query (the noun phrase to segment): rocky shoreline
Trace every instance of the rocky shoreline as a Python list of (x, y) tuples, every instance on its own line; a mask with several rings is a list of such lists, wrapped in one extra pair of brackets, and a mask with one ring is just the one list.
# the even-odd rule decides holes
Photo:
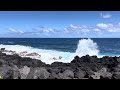
[(55, 62), (51, 64), (46, 64), (43, 62), (39, 60), (30, 58), (28, 57), (20, 57), (20, 56), (16, 54), (10, 55), (5, 54), (1, 48), (0, 53), (0, 76), (2, 76), (4, 80), (5, 79), (120, 79), (120, 57), (113, 57), (105, 56), (101, 58), (99, 58), (96, 56), (91, 56), (87, 55), (82, 57), (75, 56), (73, 60), (69, 63)]

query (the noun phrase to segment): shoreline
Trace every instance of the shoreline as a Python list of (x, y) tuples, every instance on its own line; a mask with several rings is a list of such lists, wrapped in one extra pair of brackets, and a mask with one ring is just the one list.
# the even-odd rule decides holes
[(91, 56), (87, 55), (80, 58), (81, 57), (75, 56), (74, 58), (70, 63), (56, 62), (55, 62), (51, 64), (47, 64), (43, 62), (40, 60), (34, 59), (27, 57), (20, 57), (19, 55), (15, 54), (11, 55), (7, 55), (1, 51), (4, 51), (4, 49), (1, 49), (0, 52), (0, 74), (3, 78), (4, 79), (120, 79), (120, 57), (114, 56), (115, 57), (105, 56), (101, 57), (103, 58), (99, 58), (96, 56)]

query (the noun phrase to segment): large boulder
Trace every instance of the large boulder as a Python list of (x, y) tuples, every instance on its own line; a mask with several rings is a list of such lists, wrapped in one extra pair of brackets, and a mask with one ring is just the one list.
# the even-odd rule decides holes
[(119, 64), (115, 67), (114, 67), (113, 71), (114, 70), (113, 74), (113, 78), (118, 79), (120, 79), (120, 64)]
[(95, 71), (93, 75), (90, 76), (94, 79), (100, 79), (100, 73), (96, 72)]
[(13, 79), (21, 79), (21, 75), (20, 74), (19, 69), (15, 64), (13, 67), (14, 72), (13, 70)]
[(120, 57), (118, 57), (117, 60), (120, 64)]
[(108, 68), (103, 68), (97, 72), (100, 73), (101, 76), (106, 79), (107, 77), (107, 79), (111, 79), (112, 77), (112, 73), (108, 72), (107, 69)]
[(0, 76), (4, 78), (2, 79), (13, 79), (13, 72), (12, 68), (6, 65), (4, 65), (0, 67)]
[(50, 74), (50, 75), (48, 79), (60, 79), (59, 75), (54, 72), (53, 72), (51, 73)]
[(3, 52), (5, 51), (5, 48), (1, 48), (0, 51)]
[(74, 78), (74, 74), (73, 71), (72, 71), (68, 69), (69, 70), (66, 70), (62, 73), (58, 73), (59, 79), (73, 79)]
[(64, 76), (67, 77), (73, 78), (74, 76), (74, 74), (72, 70), (65, 70), (63, 73)]
[(19, 69), (20, 75), (21, 75), (21, 79), (26, 79), (28, 74), (29, 74), (30, 70), (30, 68), (26, 66), (22, 67), (24, 68)]
[(43, 67), (37, 68), (39, 67), (35, 68), (32, 68), (27, 78), (30, 79), (48, 79), (50, 75), (50, 73)]
[(40, 67), (45, 65), (46, 64), (41, 61), (42, 60), (33, 59), (26, 57), (28, 58), (24, 57), (26, 58), (21, 58), (21, 60), (19, 60), (20, 65), (22, 66), (35, 67)]
[(95, 71), (93, 75), (90, 76), (94, 79), (101, 79), (101, 77), (104, 79), (111, 79), (112, 77), (112, 73), (108, 72), (107, 69), (108, 68), (103, 67), (103, 68), (96, 72)]
[(113, 78), (116, 79), (120, 79), (120, 72), (116, 72), (113, 74)]
[(75, 78), (80, 79), (84, 78), (86, 74), (86, 72), (81, 70), (82, 69), (79, 69), (75, 71)]

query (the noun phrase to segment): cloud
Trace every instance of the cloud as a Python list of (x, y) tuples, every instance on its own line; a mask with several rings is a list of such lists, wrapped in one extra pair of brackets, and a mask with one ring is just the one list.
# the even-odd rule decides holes
[(55, 31), (55, 30), (51, 28), (47, 28), (42, 26), (38, 26), (38, 27), (32, 29), (33, 31), (31, 32), (36, 33), (54, 33)]
[(20, 34), (24, 34), (24, 31), (19, 30), (21, 31), (19, 31), (13, 28), (8, 28), (9, 31), (12, 32)]
[(100, 17), (106, 19), (113, 17), (112, 16), (112, 15), (107, 13), (107, 14), (100, 13)]
[(17, 32), (18, 31), (12, 28), (8, 28), (8, 30), (13, 32)]
[(43, 27), (35, 27), (32, 29), (30, 30), (32, 31), (26, 31), (18, 30), (13, 28), (9, 28), (9, 31), (16, 35), (19, 34), (22, 36), (22, 35), (25, 36), (44, 37), (94, 37), (92, 36), (96, 37), (98, 36), (100, 37), (110, 35), (114, 35), (115, 32), (116, 34), (120, 33), (120, 23), (115, 24), (111, 23), (99, 23), (97, 24), (92, 26), (80, 25), (75, 25), (71, 24), (62, 29), (58, 29)]
[(89, 29), (91, 29), (89, 27), (85, 26), (73, 25), (72, 24), (66, 28), (64, 28), (64, 32), (69, 33), (86, 33), (90, 31)]
[(80, 28), (72, 24), (70, 24), (70, 27), (73, 28)]
[(98, 32), (102, 31), (100, 29), (96, 28), (92, 30), (94, 30), (94, 31)]
[(111, 27), (113, 28), (109, 28), (108, 31), (109, 32), (114, 32), (112, 33), (119, 32), (120, 32), (120, 27)]
[(97, 23), (97, 27), (101, 28), (99, 29), (104, 29), (108, 28), (108, 25), (103, 23), (99, 23), (98, 25)]
[(98, 28), (103, 29), (107, 32), (113, 33), (118, 32), (120, 32), (120, 23), (116, 24), (106, 23), (100, 23), (96, 25)]

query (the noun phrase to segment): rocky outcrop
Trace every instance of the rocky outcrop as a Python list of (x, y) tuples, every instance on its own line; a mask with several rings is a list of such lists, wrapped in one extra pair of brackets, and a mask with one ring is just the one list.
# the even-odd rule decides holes
[(21, 79), (26, 79), (30, 71), (30, 68), (26, 66), (22, 67), (24, 68), (19, 69)]
[[(0, 76), (1, 76), (5, 79), (120, 79), (120, 57), (113, 57), (105, 56), (101, 58), (99, 58), (96, 56), (91, 56), (87, 55), (80, 58), (81, 57), (75, 56), (74, 58), (70, 63), (56, 62), (55, 62), (50, 65), (51, 64), (46, 64), (43, 62), (39, 60), (26, 57), (20, 57), (19, 55), (15, 54), (11, 55), (7, 55), (4, 53), (2, 53), (6, 50), (3, 47), (0, 52)], [(34, 53), (33, 53), (29, 55), (38, 55)]]
[(48, 79), (50, 74), (45, 68), (41, 67), (39, 68), (38, 66), (37, 68), (33, 68), (30, 72), (27, 78), (28, 79)]

